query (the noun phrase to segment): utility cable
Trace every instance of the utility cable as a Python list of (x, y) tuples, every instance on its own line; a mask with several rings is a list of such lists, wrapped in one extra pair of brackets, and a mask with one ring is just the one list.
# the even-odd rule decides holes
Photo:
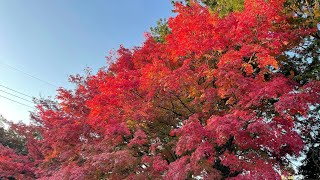
[(0, 88), (0, 92), (3, 92), (10, 95), (23, 100), (28, 102), (33, 103), (33, 102), (29, 100), (18, 96), (10, 93), (2, 90)]
[(9, 67), (9, 68), (24, 74), (39, 81), (43, 82), (47, 84), (56, 88), (57, 88), (59, 87), (45, 80), (43, 80), (37, 77), (23, 71), (10, 65), (6, 64), (1, 62), (1, 64), (3, 64), (5, 66)]
[(0, 95), (0, 97), (4, 98), (11, 101), (19, 104), (30, 108), (34, 109), (34, 107), (27, 105), (23, 103), (21, 103), (19, 102), (4, 96)]
[(21, 95), (23, 95), (27, 97), (33, 98), (35, 98), (24, 93), (17, 91), (6, 86), (0, 84), (0, 87), (2, 87), (17, 93)]

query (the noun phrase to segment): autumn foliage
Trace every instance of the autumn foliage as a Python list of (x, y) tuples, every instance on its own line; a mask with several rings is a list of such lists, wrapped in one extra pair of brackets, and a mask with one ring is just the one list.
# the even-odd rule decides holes
[(222, 17), (196, 2), (187, 5), (176, 3), (175, 8), (176, 16), (169, 19), (168, 24), (171, 32), (165, 36), (165, 42), (158, 42), (150, 35), (146, 33), (146, 39), (142, 46), (131, 49), (120, 47), (116, 55), (108, 57), (109, 68), (84, 76), (73, 76), (69, 79), (78, 86), (74, 90), (58, 89), (57, 101), (41, 100), (32, 116), (34, 124), (30, 126), (15, 126), (27, 139), (28, 155), (21, 155), (6, 147), (0, 145), (0, 177), (13, 177), (17, 179), (188, 179), (196, 178), (209, 179), (277, 179), (288, 174), (288, 156), (298, 156), (304, 147), (301, 131), (296, 125), (297, 119), (310, 116), (310, 107), (320, 105), (320, 82), (316, 80), (300, 84), (289, 75), (282, 73), (283, 63), (281, 58), (284, 53), (297, 46), (307, 37), (316, 31), (315, 27), (293, 23), (295, 17), (285, 12), (283, 0), (246, 0), (242, 11), (234, 12)]

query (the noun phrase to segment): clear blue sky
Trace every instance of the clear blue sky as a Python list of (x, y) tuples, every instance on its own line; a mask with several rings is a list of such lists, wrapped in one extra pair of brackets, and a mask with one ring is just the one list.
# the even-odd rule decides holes
[[(133, 1), (129, 0), (92, 0), (88, 1), (84, 0), (56, 0), (52, 1), (46, 0), (2, 0), (0, 3), (0, 85), (8, 87), (31, 96), (40, 97), (55, 96), (57, 88), (52, 86), (13, 69), (14, 68), (46, 81), (57, 86), (67, 87), (71, 87), (67, 80), (69, 75), (73, 74), (82, 73), (86, 67), (91, 67), (94, 71), (106, 64), (105, 58), (111, 49), (117, 49), (121, 43), (126, 47), (140, 46), (144, 39), (144, 32), (147, 32), (151, 26), (155, 26), (158, 19), (163, 18), (167, 18), (173, 15), (171, 11), (172, 7), (170, 0), (137, 0)], [(6, 118), (16, 122), (20, 120), (27, 122), (31, 108), (26, 107), (0, 97), (0, 113)], [(33, 106), (32, 104), (24, 100), (12, 96), (2, 91), (18, 95), (26, 99), (31, 100), (29, 97), (19, 95), (0, 86), (0, 96), (4, 96), (22, 103)]]

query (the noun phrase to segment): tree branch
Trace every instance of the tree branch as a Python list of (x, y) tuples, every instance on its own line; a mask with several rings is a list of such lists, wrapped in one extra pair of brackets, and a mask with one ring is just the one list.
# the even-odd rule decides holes
[(190, 113), (194, 114), (194, 112), (190, 110), (188, 106), (181, 100), (179, 96), (175, 95), (181, 103)]

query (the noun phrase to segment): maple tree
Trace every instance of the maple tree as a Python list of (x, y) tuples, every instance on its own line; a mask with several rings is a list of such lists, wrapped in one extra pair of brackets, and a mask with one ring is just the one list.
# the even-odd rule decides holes
[[(287, 52), (299, 47), (318, 31), (309, 19), (296, 21), (299, 17), (289, 11), (284, 0), (246, 0), (239, 11), (231, 11), (221, 16), (211, 9), (195, 1), (191, 1), (186, 5), (180, 2), (175, 3), (176, 16), (168, 19), (168, 26), (160, 23), (160, 27), (153, 29), (161, 34), (155, 38), (147, 33), (143, 46), (130, 49), (121, 46), (114, 56), (107, 57), (109, 68), (100, 70), (95, 74), (88, 73), (84, 76), (71, 76), (70, 81), (77, 85), (74, 90), (60, 89), (56, 100), (41, 99), (37, 103), (37, 111), (32, 114), (33, 124), (29, 126), (21, 125), (12, 125), (26, 140), (27, 154), (16, 153), (7, 147), (0, 146), (0, 166), (10, 163), (7, 169), (0, 170), (1, 177), (21, 178), (62, 179), (188, 179), (196, 178), (209, 179), (277, 179), (288, 174), (290, 162), (288, 156), (298, 156), (305, 146), (308, 135), (312, 130), (310, 122), (318, 123), (319, 118), (314, 111), (320, 105), (320, 83), (317, 75), (297, 78), (298, 74), (291, 73)], [(317, 52), (313, 50), (301, 53), (314, 56)], [(295, 64), (305, 59), (295, 58)], [(315, 72), (317, 63), (309, 70)], [(299, 69), (298, 63), (294, 68)], [(14, 165), (20, 168), (13, 169)]]

